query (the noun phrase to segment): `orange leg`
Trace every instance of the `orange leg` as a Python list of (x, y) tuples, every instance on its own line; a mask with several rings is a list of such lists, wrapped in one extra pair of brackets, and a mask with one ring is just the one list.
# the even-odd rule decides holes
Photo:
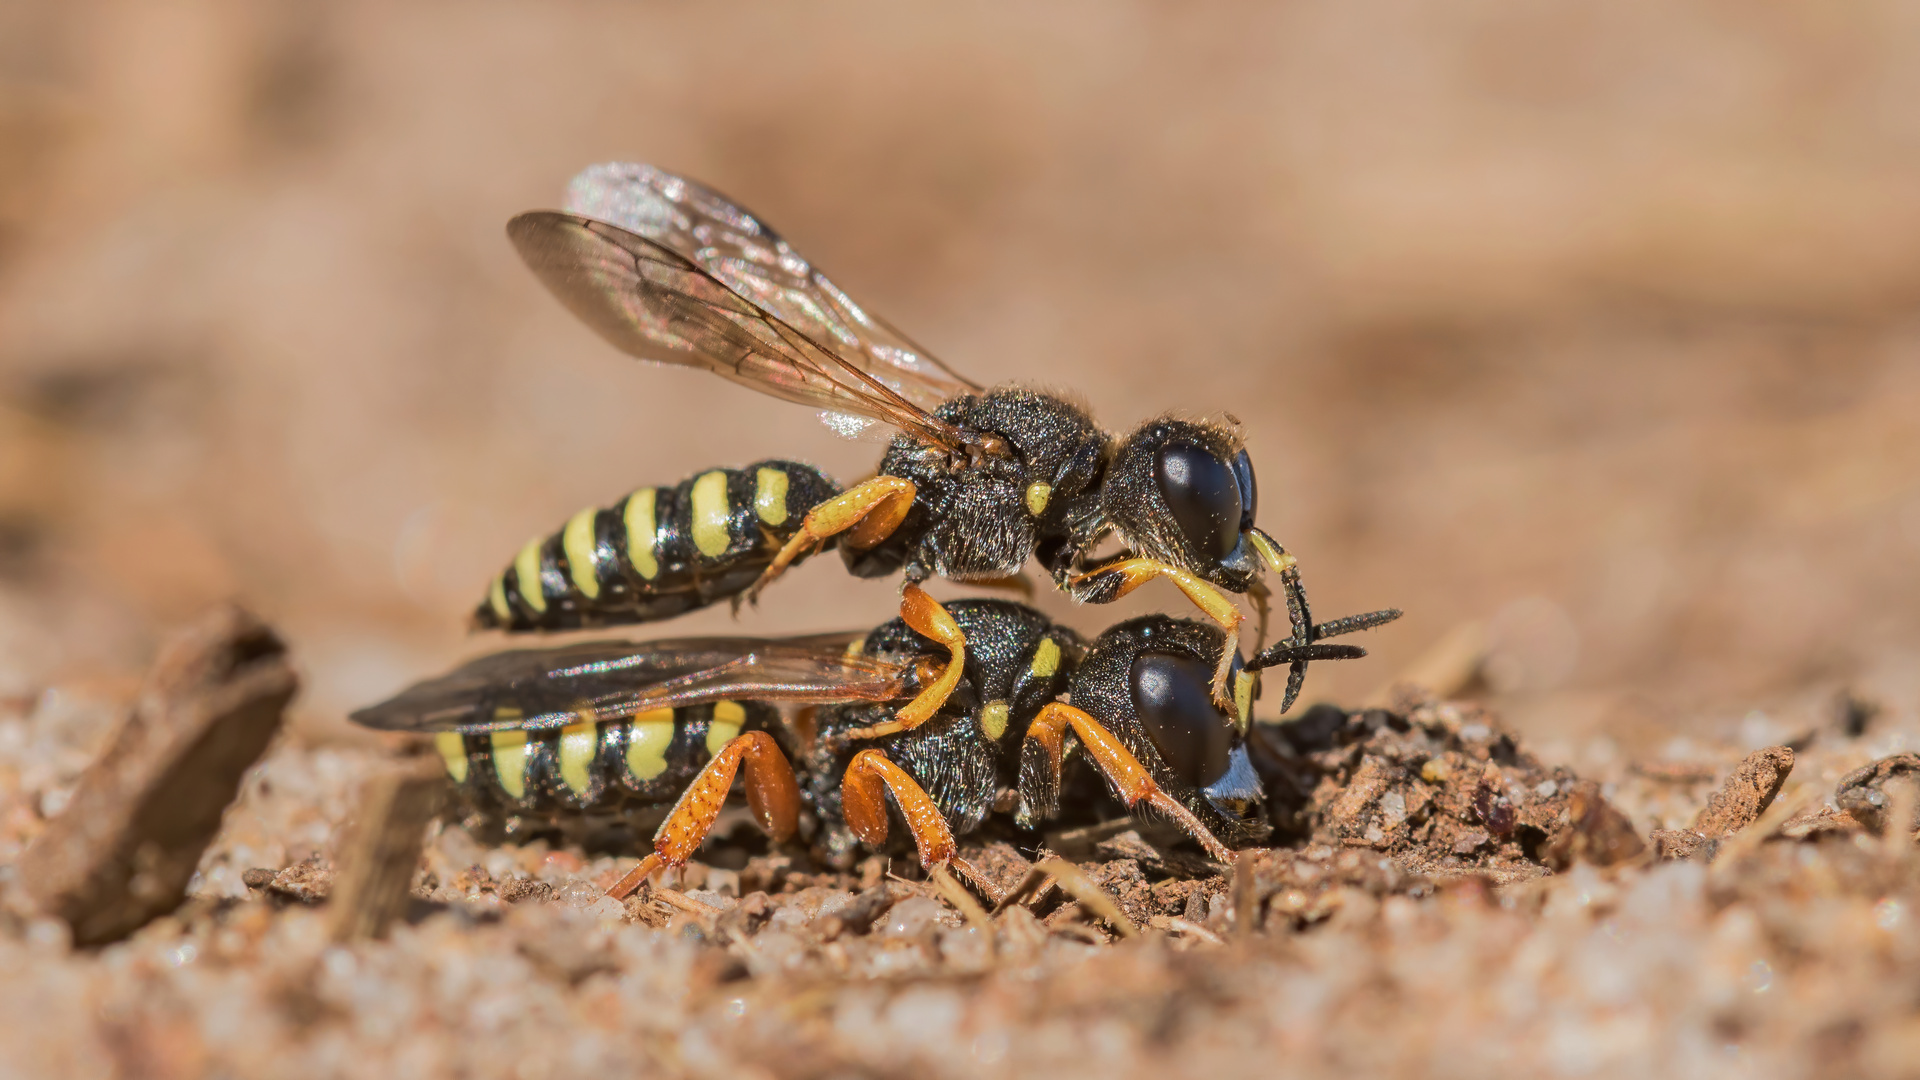
[(707, 765), (683, 793), (654, 837), (655, 851), (608, 890), (607, 896), (622, 900), (659, 869), (683, 865), (702, 844), (723, 806), (737, 771), (744, 762), (748, 805), (764, 830), (776, 843), (790, 840), (797, 828), (800, 800), (793, 770), (773, 738), (765, 731), (750, 731), (733, 738)]
[(756, 603), (762, 590), (781, 575), (792, 562), (830, 537), (846, 533), (846, 543), (857, 550), (873, 547), (887, 538), (904, 521), (917, 493), (915, 485), (906, 479), (888, 476), (876, 476), (813, 508), (806, 516), (799, 531), (785, 543), (772, 562), (746, 593), (747, 601)]
[(1045, 751), (1050, 762), (1054, 789), (1058, 789), (1066, 729), (1070, 728), (1130, 809), (1143, 802), (1168, 815), (1220, 862), (1231, 863), (1235, 857), (1190, 810), (1162, 790), (1133, 753), (1091, 715), (1065, 703), (1055, 702), (1047, 704), (1030, 724), (1026, 738), (1034, 741)]
[(1233, 710), (1234, 700), (1228, 686), (1228, 677), (1238, 646), (1238, 631), (1244, 617), (1236, 605), (1212, 585), (1191, 572), (1147, 558), (1128, 558), (1076, 575), (1068, 581), (1068, 592), (1079, 602), (1106, 603), (1120, 598), (1155, 578), (1163, 577), (1172, 582), (1209, 617), (1226, 631), (1226, 640), (1212, 680), (1211, 692), (1214, 702), (1224, 710)]
[(901, 618), (915, 631), (948, 648), (950, 658), (942, 674), (922, 688), (919, 694), (898, 711), (894, 720), (847, 732), (849, 738), (873, 738), (918, 727), (937, 714), (962, 677), (965, 655), (965, 636), (946, 608), (916, 585), (904, 586), (902, 594)]
[(917, 845), (923, 870), (948, 863), (979, 884), (977, 871), (957, 856), (957, 845), (944, 817), (925, 790), (908, 774), (875, 747), (857, 753), (846, 769), (842, 783), (843, 816), (860, 840), (875, 848), (883, 847), (890, 833), (886, 797), (889, 791), (900, 808)]

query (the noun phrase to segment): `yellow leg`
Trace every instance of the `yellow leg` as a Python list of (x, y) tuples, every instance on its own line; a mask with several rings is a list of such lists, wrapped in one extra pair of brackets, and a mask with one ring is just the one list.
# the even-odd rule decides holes
[(1211, 694), (1216, 705), (1233, 715), (1234, 700), (1228, 685), (1228, 675), (1238, 647), (1238, 631), (1244, 616), (1234, 603), (1213, 586), (1193, 573), (1171, 565), (1144, 558), (1128, 558), (1077, 575), (1068, 581), (1068, 590), (1076, 600), (1095, 603), (1112, 602), (1156, 578), (1165, 578), (1175, 584), (1198, 608), (1226, 631), (1226, 640), (1212, 680)]
[(1220, 862), (1232, 863), (1235, 856), (1190, 810), (1161, 789), (1135, 755), (1091, 715), (1070, 705), (1054, 701), (1045, 706), (1032, 722), (1025, 737), (1043, 748), (1050, 762), (1054, 789), (1058, 789), (1066, 729), (1071, 728), (1096, 764), (1130, 808), (1142, 802), (1168, 815)]
[(914, 630), (948, 648), (950, 657), (944, 671), (897, 712), (895, 720), (847, 732), (849, 738), (873, 738), (918, 727), (935, 716), (956, 687), (962, 675), (965, 656), (965, 636), (946, 608), (916, 585), (909, 584), (902, 591), (901, 617)]
[(849, 546), (859, 549), (869, 548), (885, 540), (904, 521), (918, 491), (912, 482), (899, 477), (877, 476), (817, 506), (807, 514), (799, 531), (783, 545), (773, 561), (748, 590), (745, 598), (754, 603), (763, 589), (782, 574), (791, 563), (830, 537), (846, 533)]

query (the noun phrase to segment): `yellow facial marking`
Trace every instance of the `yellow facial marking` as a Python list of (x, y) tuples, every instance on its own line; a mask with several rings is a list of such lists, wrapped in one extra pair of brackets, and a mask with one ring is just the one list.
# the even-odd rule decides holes
[(528, 542), (518, 554), (514, 562), (514, 568), (520, 593), (526, 602), (535, 612), (543, 613), (548, 609), (541, 578), (541, 550), (545, 537), (536, 537)]
[(716, 755), (739, 734), (746, 717), (745, 709), (739, 702), (723, 700), (715, 703), (712, 718), (706, 738), (706, 746), (710, 755)]
[(758, 517), (769, 526), (779, 526), (787, 521), (789, 514), (787, 500), (789, 477), (781, 470), (773, 468), (759, 468), (756, 475), (755, 511)]
[(666, 753), (673, 741), (676, 728), (673, 708), (659, 708), (638, 714), (631, 720), (626, 753), (626, 764), (631, 775), (639, 781), (651, 780), (667, 769)]
[(514, 799), (524, 798), (526, 789), (527, 733), (523, 729), (496, 730), (490, 734), (492, 762), (496, 776), (503, 790)]
[(468, 777), (469, 767), (464, 738), (459, 732), (444, 731), (436, 733), (434, 741), (436, 748), (442, 757), (449, 777), (457, 784), (464, 783)]
[(580, 511), (570, 518), (563, 532), (563, 549), (568, 561), (570, 574), (575, 587), (588, 599), (597, 599), (600, 589), (594, 556), (596, 547), (595, 520), (599, 510), (593, 506)]
[(710, 558), (719, 557), (732, 543), (728, 525), (731, 510), (727, 495), (727, 478), (724, 471), (715, 470), (699, 476), (691, 487), (691, 524), (695, 545), (702, 554)]
[(1251, 721), (1251, 706), (1257, 679), (1257, 673), (1242, 670), (1236, 675), (1233, 693), (1238, 716), (1236, 725), (1244, 732)]
[(862, 655), (867, 638), (863, 635), (856, 638), (846, 647), (844, 655), (849, 656), (857, 656)]
[(1026, 504), (1031, 514), (1037, 517), (1043, 514), (1047, 507), (1051, 493), (1051, 485), (1044, 482), (1035, 482), (1026, 488), (1025, 497)]
[(1060, 650), (1057, 642), (1050, 638), (1044, 638), (1036, 648), (1030, 670), (1034, 676), (1044, 678), (1053, 676), (1058, 669), (1060, 658)]
[(500, 622), (505, 623), (510, 621), (512, 613), (505, 591), (504, 572), (494, 578), (489, 589), (488, 599), (491, 610)]
[(994, 701), (987, 704), (982, 710), (979, 723), (983, 732), (989, 739), (997, 741), (1005, 734), (1009, 721), (1009, 705), (1003, 701)]
[(598, 726), (592, 719), (561, 728), (558, 746), (559, 770), (562, 780), (569, 790), (582, 797), (588, 794), (591, 784), (591, 765), (596, 755), (598, 746)]
[(655, 551), (657, 527), (656, 516), (656, 490), (649, 487), (635, 492), (624, 502), (623, 521), (627, 535), (627, 549), (629, 560), (643, 578), (650, 580), (658, 575), (659, 569)]

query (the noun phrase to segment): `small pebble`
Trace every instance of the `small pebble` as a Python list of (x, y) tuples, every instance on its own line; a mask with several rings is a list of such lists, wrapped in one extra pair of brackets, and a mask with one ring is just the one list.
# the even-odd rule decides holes
[(941, 903), (925, 897), (911, 897), (894, 905), (888, 913), (880, 932), (885, 937), (905, 937), (916, 936), (936, 922), (946, 910)]

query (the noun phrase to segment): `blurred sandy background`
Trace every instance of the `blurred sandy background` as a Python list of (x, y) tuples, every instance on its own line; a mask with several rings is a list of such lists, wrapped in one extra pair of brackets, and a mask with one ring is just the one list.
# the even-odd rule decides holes
[[(1074, 387), (1116, 429), (1169, 409), (1242, 418), (1262, 484), (1261, 523), (1298, 554), (1321, 615), (1402, 605), (1404, 622), (1370, 636), (1375, 659), (1316, 671), (1309, 694), (1356, 699), (1461, 621), (1490, 620), (1495, 697), (1548, 755), (1590, 767), (1691, 739), (1778, 742), (1849, 685), (1911, 715), (1920, 677), (1920, 11), (1910, 5), (1473, 3), (952, 5), (394, 4), (193, 0), (37, 3), (0, 2), (0, 695), (136, 674), (161, 629), (218, 597), (237, 596), (281, 626), (309, 674), (304, 730), (342, 733), (341, 712), (494, 642), (467, 637), (464, 616), (518, 544), (583, 506), (715, 465), (793, 455), (857, 480), (878, 448), (835, 441), (807, 412), (699, 375), (634, 365), (577, 326), (518, 263), (501, 230), (511, 213), (557, 203), (568, 176), (593, 160), (642, 159), (704, 179), (762, 214), (855, 295), (974, 377)], [(849, 583), (834, 557), (808, 565), (740, 624), (765, 633), (871, 625), (891, 613), (893, 582)], [(1086, 630), (1181, 598), (1157, 586), (1134, 604), (1061, 612)], [(724, 609), (680, 620), (672, 633), (725, 631)]]

